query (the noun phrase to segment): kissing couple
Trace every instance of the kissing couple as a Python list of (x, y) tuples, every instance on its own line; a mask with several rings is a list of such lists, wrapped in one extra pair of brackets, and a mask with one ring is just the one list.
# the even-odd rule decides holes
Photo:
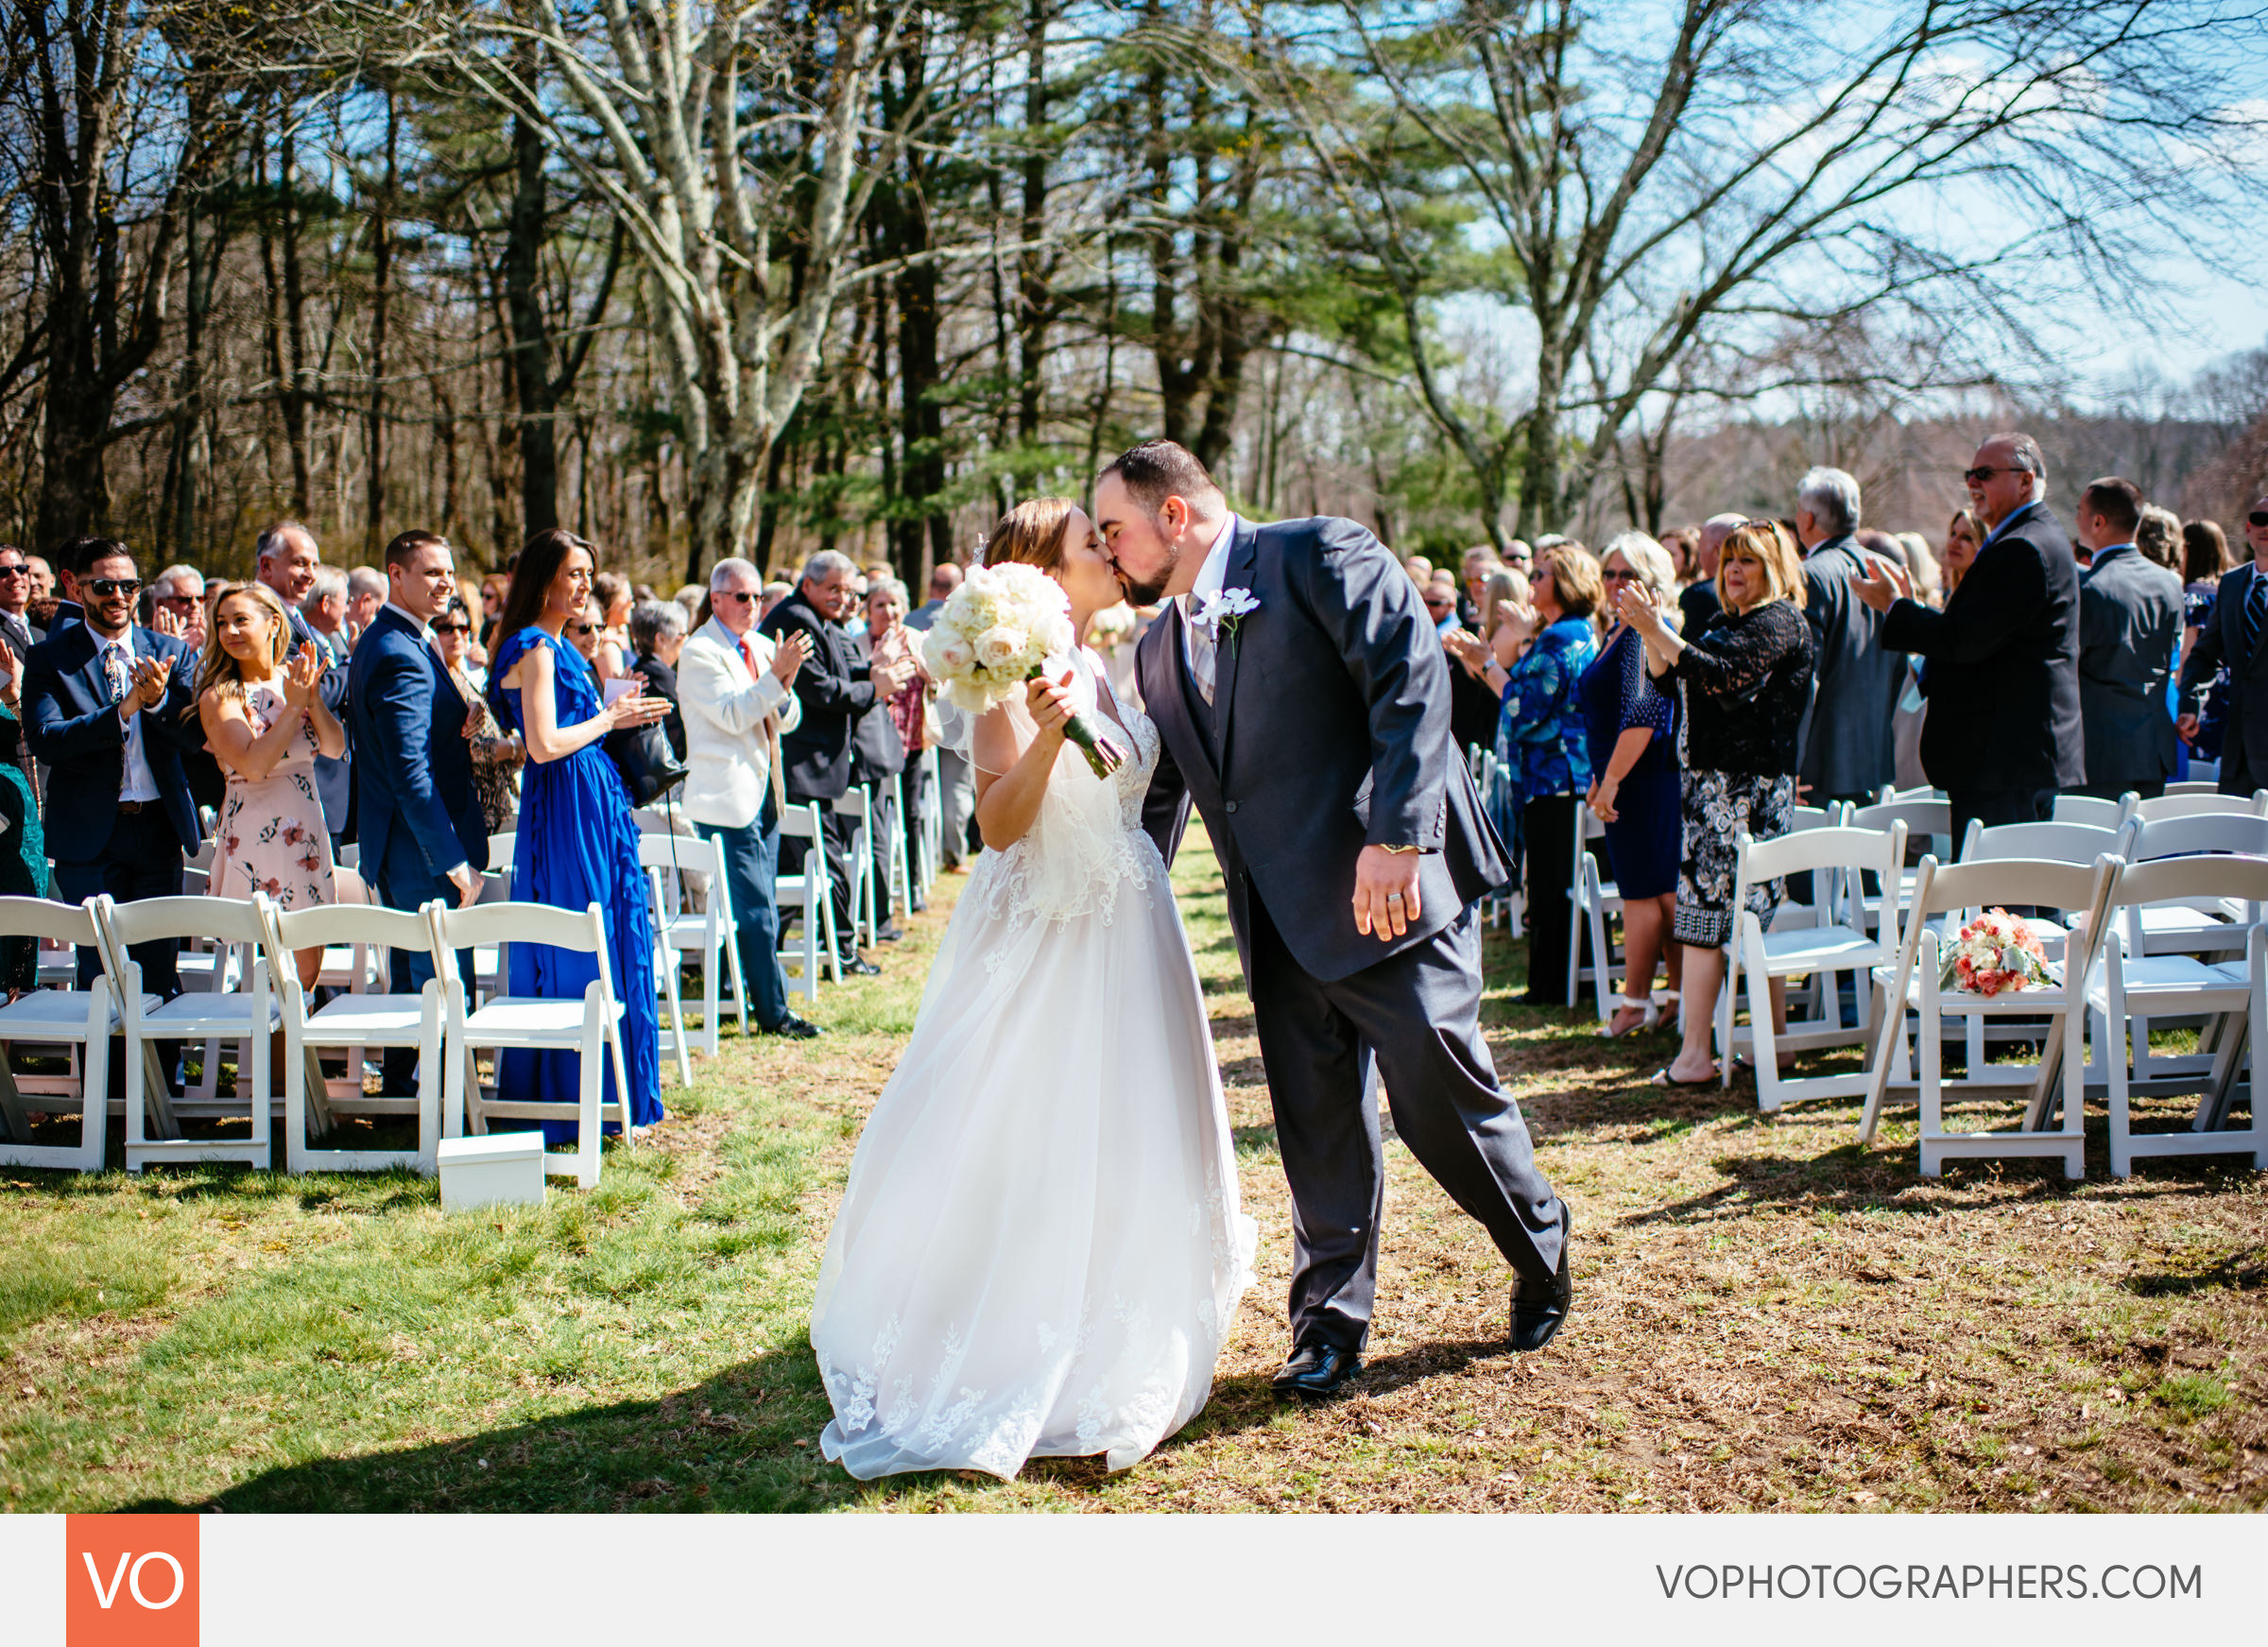
[[(856, 1477), (961, 1467), (1012, 1478), (1030, 1457), (1103, 1454), (1110, 1470), (1129, 1467), (1200, 1412), (1249, 1271), (1255, 1227), (1240, 1210), (1234, 1156), (1203, 995), (1167, 876), (1194, 799), (1222, 867), (1295, 1210), (1290, 1354), (1272, 1382), (1282, 1395), (1327, 1398), (1356, 1377), (1372, 1313), (1384, 1172), (1376, 1089), (1383, 1080), (1398, 1136), (1513, 1266), (1509, 1346), (1533, 1350), (1550, 1340), (1570, 1308), (1569, 1210), (1537, 1168), (1521, 1109), (1500, 1088), (1476, 1020), (1483, 988), (1477, 901), (1510, 874), (1450, 732), (1450, 679), (1433, 623), (1394, 555), (1356, 522), (1334, 517), (1261, 525), (1236, 517), (1201, 462), (1177, 443), (1153, 439), (1125, 452), (1097, 477), (1092, 519), (1066, 499), (1032, 499), (1010, 511), (985, 548), (986, 563), (1037, 566), (1062, 586), (1074, 635), (1121, 598), (1165, 608), (1137, 646), (1142, 709), (1117, 699), (1096, 655), (1080, 645), (1000, 707), (948, 727), (974, 771), (984, 851), (950, 919), (906, 1048), (864, 1129), (818, 1278), (810, 1334), (834, 1414), (821, 1447)], [(1065, 736), (1077, 716), (1130, 753), (1104, 777)]]

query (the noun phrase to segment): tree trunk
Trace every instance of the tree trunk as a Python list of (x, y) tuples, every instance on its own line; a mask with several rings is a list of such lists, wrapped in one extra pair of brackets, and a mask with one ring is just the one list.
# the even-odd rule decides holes
[(390, 218), (399, 180), (398, 139), (400, 118), (391, 88), (386, 93), (386, 166), (383, 185), (372, 214), (372, 304), (369, 402), (366, 421), (366, 552), (375, 558), (386, 540), (387, 490), (386, 484), (386, 384), (393, 237)]
[(527, 537), (558, 524), (557, 439), (549, 342), (541, 292), (541, 258), (546, 236), (546, 147), (540, 129), (529, 119), (513, 120), (514, 189), (508, 210), (502, 272), (510, 333), (511, 371), (518, 410), (522, 512)]

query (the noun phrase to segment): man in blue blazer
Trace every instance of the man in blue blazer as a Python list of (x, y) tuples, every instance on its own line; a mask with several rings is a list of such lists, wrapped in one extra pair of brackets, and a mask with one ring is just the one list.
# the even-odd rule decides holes
[[(437, 898), (463, 906), (477, 898), (488, 859), (488, 838), (463, 729), (473, 707), (456, 692), (426, 628), (456, 592), (452, 549), (438, 534), (413, 530), (395, 539), (384, 552), (390, 595), (358, 641), (351, 659), (348, 701), (362, 871), (382, 903), (411, 911)], [(426, 953), (397, 952), (393, 959), (396, 991), (415, 993), (433, 973)], [(404, 1089), (415, 1066), (415, 1049), (393, 1049), (387, 1055), (386, 1085), (388, 1091)], [(472, 990), (470, 952), (459, 952), (459, 971)]]
[[(45, 824), (60, 893), (73, 902), (105, 892), (117, 901), (180, 894), (183, 853), (195, 849), (202, 834), (181, 763), (182, 752), (205, 746), (196, 713), (195, 657), (184, 643), (132, 622), (140, 581), (130, 551), (115, 540), (87, 537), (67, 545), (63, 553), (83, 605), (83, 620), (61, 628), (29, 651), (23, 696), (27, 740), (34, 755), (49, 768)], [(146, 988), (167, 999), (178, 993), (178, 940), (135, 946)], [(101, 970), (96, 951), (81, 947), (77, 961), (82, 988)]]
[(2231, 672), (2218, 786), (2223, 795), (2248, 796), (2268, 783), (2268, 492), (2254, 500), (2246, 516), (2244, 537), (2254, 558), (2221, 576), (2213, 606), (2180, 672), (2180, 736), (2194, 741), (2199, 729), (2198, 696), (2225, 661)]

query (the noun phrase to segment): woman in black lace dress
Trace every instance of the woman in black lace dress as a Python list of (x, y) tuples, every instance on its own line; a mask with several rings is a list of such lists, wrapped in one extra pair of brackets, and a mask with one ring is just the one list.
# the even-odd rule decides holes
[[(1813, 677), (1813, 641), (1800, 609), (1805, 590), (1794, 549), (1771, 523), (1751, 523), (1733, 531), (1722, 550), (1718, 586), (1725, 608), (1694, 641), (1684, 640), (1665, 623), (1645, 588), (1626, 583), (1621, 594), (1621, 613), (1644, 642), (1650, 672), (1677, 679), (1683, 688), (1682, 856), (1675, 908), (1674, 936), (1684, 948), (1683, 997), (1687, 1006), (1683, 1043), (1676, 1058), (1654, 1079), (1667, 1086), (1702, 1085), (1719, 1078), (1710, 1045), (1715, 1004), (1725, 972), (1724, 946), (1735, 934), (1740, 912), (1732, 906), (1739, 834), (1763, 841), (1785, 833), (1796, 800), (1796, 735)], [(1747, 905), (1768, 930), (1785, 887), (1778, 881), (1749, 888)]]

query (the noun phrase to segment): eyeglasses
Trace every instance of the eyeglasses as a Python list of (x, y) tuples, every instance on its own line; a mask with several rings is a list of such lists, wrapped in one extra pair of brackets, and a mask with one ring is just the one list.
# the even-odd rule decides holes
[(28, 565), (19, 564), (0, 566), (0, 577), (10, 577), (14, 576), (28, 577), (30, 574)]
[[(200, 604), (203, 596), (180, 593), (174, 593), (158, 598), (160, 604), (169, 607), (193, 608)], [(4, 574), (5, 569), (0, 569), (0, 574)]]
[(470, 633), (472, 626), (470, 623), (450, 621), (448, 622), (435, 622), (429, 626), (433, 633), (440, 635)]
[[(2256, 510), (2247, 515), (2247, 521), (2251, 525), (2259, 527), (2268, 527), (2268, 511)], [(9, 569), (0, 569), (0, 575), (5, 575)]]
[(750, 604), (759, 597), (755, 592), (742, 591), (711, 591), (713, 603), (719, 601), (730, 601), (743, 605)]
[(1603, 581), (1637, 580), (1639, 575), (1633, 571), (1602, 570), (1601, 576)]
[(585, 622), (568, 626), (569, 632), (577, 636), (588, 636), (593, 634), (598, 627), (595, 624), (589, 622)]
[(85, 587), (93, 595), (105, 598), (121, 594), (130, 597), (138, 592), (143, 586), (139, 578), (123, 579), (95, 578), (88, 580)]
[(1981, 466), (1967, 469), (1964, 472), (1964, 480), (1971, 484), (1980, 485), (1986, 484), (1998, 475), (2006, 473), (2030, 474), (2034, 472), (2029, 467), (2019, 465), (2000, 467)]

